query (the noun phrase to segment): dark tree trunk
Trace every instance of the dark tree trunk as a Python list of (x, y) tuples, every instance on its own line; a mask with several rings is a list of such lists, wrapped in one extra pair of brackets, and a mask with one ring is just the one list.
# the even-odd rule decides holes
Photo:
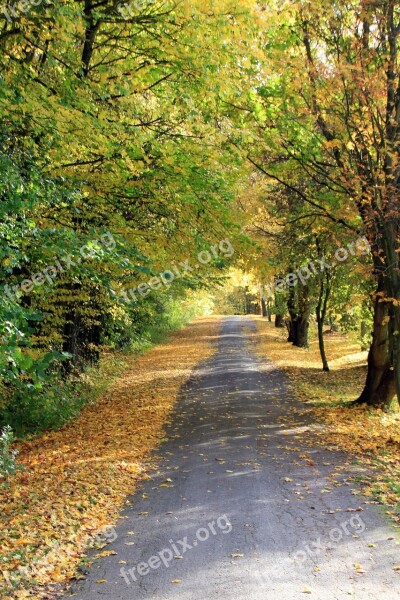
[(272, 320), (272, 309), (270, 300), (268, 300), (267, 305), (267, 312), (268, 320), (271, 324)]
[(287, 341), (290, 343), (294, 343), (295, 337), (295, 330), (297, 326), (296, 322), (290, 317), (290, 318), (285, 320), (285, 324), (287, 328), (288, 334), (288, 336)]
[(393, 371), (395, 395), (397, 396), (398, 403), (400, 404), (400, 311), (399, 306), (394, 304), (390, 307), (391, 319), (391, 350)]
[(334, 333), (338, 332), (338, 326), (336, 322), (335, 321), (334, 317), (331, 316), (329, 319), (329, 325), (330, 329), (329, 333)]
[(84, 16), (86, 21), (85, 40), (82, 52), (82, 71), (85, 78), (88, 76), (90, 69), (90, 64), (94, 50), (96, 35), (100, 25), (99, 21), (95, 22), (93, 14), (94, 7), (92, 4), (92, 0), (85, 0)]
[(265, 318), (269, 315), (268, 314), (267, 304), (264, 296), (261, 294), (260, 302), (261, 308), (261, 316)]
[(316, 308), (316, 313), (318, 332), (319, 349), (323, 366), (323, 371), (329, 372), (329, 366), (326, 354), (323, 331), (329, 298), (331, 293), (331, 289), (330, 276), (328, 272), (322, 274), (320, 285), (320, 290), (317, 307)]
[(90, 299), (84, 308), (90, 313), (90, 318), (84, 315), (82, 309), (82, 298), (78, 299), (82, 291), (82, 285), (79, 281), (74, 283), (66, 283), (66, 289), (70, 295), (64, 305), (64, 320), (62, 334), (62, 351), (71, 354), (70, 359), (62, 363), (64, 372), (69, 373), (75, 368), (81, 370), (88, 364), (93, 364), (97, 363), (100, 357), (101, 329), (101, 307), (96, 296), (96, 290), (95, 286), (85, 290), (90, 291)]
[(284, 302), (280, 295), (279, 296), (276, 292), (275, 295), (275, 327), (280, 328), (286, 327), (285, 326), (285, 321), (284, 317), (285, 315), (285, 311)]
[(378, 287), (378, 292), (376, 296), (375, 303), (373, 326), (373, 338), (368, 357), (368, 368), (366, 382), (362, 393), (356, 401), (359, 404), (365, 404), (386, 409), (390, 406), (395, 394), (395, 385), (394, 372), (392, 366), (392, 361), (390, 343), (389, 314), (388, 303), (383, 300), (381, 296), (382, 286), (382, 279)]
[(297, 337), (297, 325), (298, 317), (296, 307), (296, 303), (295, 290), (293, 286), (289, 290), (289, 294), (287, 304), (289, 315), (289, 319), (285, 322), (288, 330), (288, 337), (287, 342), (295, 344)]
[[(309, 321), (311, 309), (311, 304), (308, 295), (308, 287), (305, 285), (295, 288), (294, 287), (290, 288), (288, 300), (287, 304), (290, 317), (290, 319), (287, 323), (288, 331), (288, 341), (301, 348), (308, 348), (308, 341)], [(296, 295), (296, 290), (297, 289), (297, 298)]]
[(309, 346), (308, 342), (309, 322), (309, 313), (303, 314), (297, 319), (296, 323), (295, 334), (295, 338), (293, 342), (293, 346), (294, 345), (301, 348), (308, 348)]
[(283, 328), (285, 325), (284, 318), (282, 314), (276, 314), (275, 317), (275, 327), (278, 328)]
[(323, 333), (324, 321), (322, 318), (317, 315), (318, 336), (319, 346), (320, 353), (323, 367), (323, 371), (328, 372), (330, 371), (325, 349), (324, 337)]

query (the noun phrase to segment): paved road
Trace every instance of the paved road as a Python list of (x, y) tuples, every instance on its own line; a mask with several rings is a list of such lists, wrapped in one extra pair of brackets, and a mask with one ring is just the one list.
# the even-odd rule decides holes
[(106, 548), (117, 553), (95, 561), (85, 581), (79, 583), (72, 592), (80, 600), (123, 600), (134, 599), (169, 600), (281, 600), (301, 599), (310, 592), (312, 598), (323, 600), (332, 599), (393, 600), (400, 597), (400, 572), (393, 571), (393, 566), (400, 565), (400, 547), (395, 539), (396, 532), (388, 525), (377, 506), (366, 503), (363, 497), (353, 494), (354, 484), (342, 477), (335, 486), (330, 477), (336, 465), (342, 465), (346, 457), (319, 447), (302, 449), (302, 432), (309, 427), (307, 410), (292, 398), (285, 376), (267, 361), (261, 362), (246, 346), (246, 331), (253, 323), (243, 317), (224, 318), (216, 355), (198, 368), (188, 385), (183, 389), (168, 436), (160, 449), (158, 467), (133, 498), (131, 506), (123, 512), (116, 530), (117, 539)]

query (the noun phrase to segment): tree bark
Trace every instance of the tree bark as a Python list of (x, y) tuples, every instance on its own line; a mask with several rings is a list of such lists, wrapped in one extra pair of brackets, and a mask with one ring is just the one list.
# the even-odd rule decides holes
[(396, 392), (395, 387), (394, 371), (392, 367), (392, 363), (389, 325), (390, 321), (388, 303), (382, 299), (380, 292), (382, 292), (383, 282), (381, 277), (381, 279), (375, 301), (373, 325), (373, 337), (368, 357), (368, 368), (365, 386), (360, 396), (356, 401), (357, 404), (366, 404), (369, 406), (380, 407), (386, 410), (390, 405)]
[(265, 297), (261, 294), (260, 298), (261, 314), (262, 317), (265, 318), (268, 316), (267, 304), (266, 303)]
[(285, 327), (285, 323), (284, 314), (285, 311), (284, 306), (284, 302), (282, 298), (275, 293), (275, 327), (277, 328), (281, 328)]
[(317, 307), (316, 308), (316, 313), (318, 332), (319, 349), (323, 366), (323, 371), (328, 372), (330, 371), (325, 349), (323, 330), (326, 316), (328, 303), (331, 291), (330, 278), (329, 273), (323, 273), (320, 284), (320, 290)]
[(309, 312), (302, 314), (298, 319), (296, 324), (295, 335), (295, 340), (292, 345), (302, 348), (308, 348), (309, 346), (308, 340), (309, 324)]
[(267, 312), (268, 320), (271, 324), (272, 320), (272, 309), (270, 300), (268, 300), (267, 305)]
[[(311, 310), (311, 303), (309, 297), (309, 293), (308, 286), (303, 285), (297, 288), (292, 287), (289, 291), (289, 295), (287, 304), (290, 317), (290, 319), (287, 323), (288, 331), (288, 341), (301, 348), (309, 348), (308, 339), (309, 321)], [(297, 290), (297, 298), (296, 295), (296, 288)]]

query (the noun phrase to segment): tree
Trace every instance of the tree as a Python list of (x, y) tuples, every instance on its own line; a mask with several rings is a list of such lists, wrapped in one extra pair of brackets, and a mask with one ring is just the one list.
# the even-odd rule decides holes
[[(124, 295), (169, 267), (196, 258), (197, 254), (229, 237), (238, 258), (244, 243), (237, 215), (230, 210), (246, 170), (237, 151), (226, 143), (226, 131), (239, 127), (229, 116), (229, 101), (235, 101), (251, 72), (253, 25), (246, 1), (239, 9), (232, 2), (223, 0), (210, 11), (209, 3), (156, 0), (148, 3), (81, 0), (66, 0), (59, 4), (45, 3), (19, 9), (8, 3), (9, 12), (0, 14), (2, 69), (0, 112), (3, 136), (0, 176), (7, 182), (3, 190), (4, 235), (9, 237), (3, 258), (2, 283), (16, 287), (58, 260), (61, 266), (66, 258), (70, 265), (40, 286), (5, 299), (4, 321), (10, 311), (18, 329), (18, 351), (7, 348), (3, 372), (11, 408), (14, 385), (36, 385), (35, 376), (13, 370), (11, 361), (21, 355), (20, 363), (30, 365), (29, 353), (42, 357), (57, 351), (54, 361), (63, 359), (63, 372), (73, 373), (98, 359), (103, 343), (128, 344), (148, 334), (155, 322), (161, 323), (175, 300), (183, 300), (186, 290), (198, 289), (219, 281), (230, 260), (227, 256), (213, 256), (207, 265), (178, 278), (174, 285), (132, 302)], [(113, 239), (113, 249), (102, 247), (102, 254), (80, 256), (81, 249), (108, 233)]]
[[(400, 93), (398, 44), (400, 11), (397, 1), (389, 0), (376, 3), (356, 0), (344, 5), (334, 0), (325, 0), (317, 5), (307, 0), (296, 4), (283, 3), (282, 10), (275, 18), (266, 36), (266, 55), (268, 59), (268, 75), (258, 89), (261, 106), (257, 111), (259, 125), (263, 132), (263, 144), (273, 151), (273, 160), (259, 163), (264, 172), (297, 195), (319, 219), (334, 223), (346, 230), (367, 235), (372, 251), (376, 281), (374, 331), (368, 363), (368, 375), (365, 388), (359, 400), (368, 404), (388, 406), (393, 396), (393, 382), (400, 398), (399, 333), (400, 329), (399, 276), (399, 172)], [(304, 191), (298, 184), (297, 171), (313, 181), (316, 187)], [(295, 174), (288, 172), (287, 163), (295, 167)], [(286, 68), (282, 69), (282, 55)]]

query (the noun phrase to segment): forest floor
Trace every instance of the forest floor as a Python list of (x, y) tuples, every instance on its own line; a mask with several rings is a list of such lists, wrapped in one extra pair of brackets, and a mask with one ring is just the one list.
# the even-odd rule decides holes
[(271, 323), (260, 317), (252, 317), (257, 327), (257, 335), (253, 334), (253, 342), (256, 352), (261, 356), (268, 355), (276, 366), (284, 370), (291, 382), (293, 393), (312, 410), (314, 420), (324, 426), (317, 434), (321, 444), (349, 452), (371, 469), (360, 480), (364, 494), (387, 506), (387, 513), (400, 525), (400, 410), (395, 410), (389, 413), (363, 406), (355, 406), (351, 403), (361, 394), (365, 380), (367, 352), (361, 352), (359, 342), (350, 336), (337, 333), (325, 335), (326, 349), (330, 366), (330, 373), (323, 372), (316, 333), (312, 328), (310, 346), (308, 350), (297, 348), (287, 343), (287, 329), (278, 329)]
[(148, 455), (158, 446), (163, 437), (163, 431), (180, 389), (198, 362), (210, 356), (214, 351), (214, 344), (218, 331), (218, 318), (198, 319), (190, 325), (168, 336), (166, 341), (154, 347), (140, 357), (132, 357), (125, 361), (125, 370), (102, 397), (85, 408), (78, 419), (57, 431), (48, 432), (32, 440), (20, 442), (17, 446), (19, 451), (18, 462), (24, 466), (11, 481), (9, 487), (0, 487), (0, 598), (29, 598), (47, 596), (47, 584), (63, 584), (74, 576), (88, 546), (102, 546), (113, 537), (113, 525), (128, 495), (133, 493), (139, 480), (146, 475)]

